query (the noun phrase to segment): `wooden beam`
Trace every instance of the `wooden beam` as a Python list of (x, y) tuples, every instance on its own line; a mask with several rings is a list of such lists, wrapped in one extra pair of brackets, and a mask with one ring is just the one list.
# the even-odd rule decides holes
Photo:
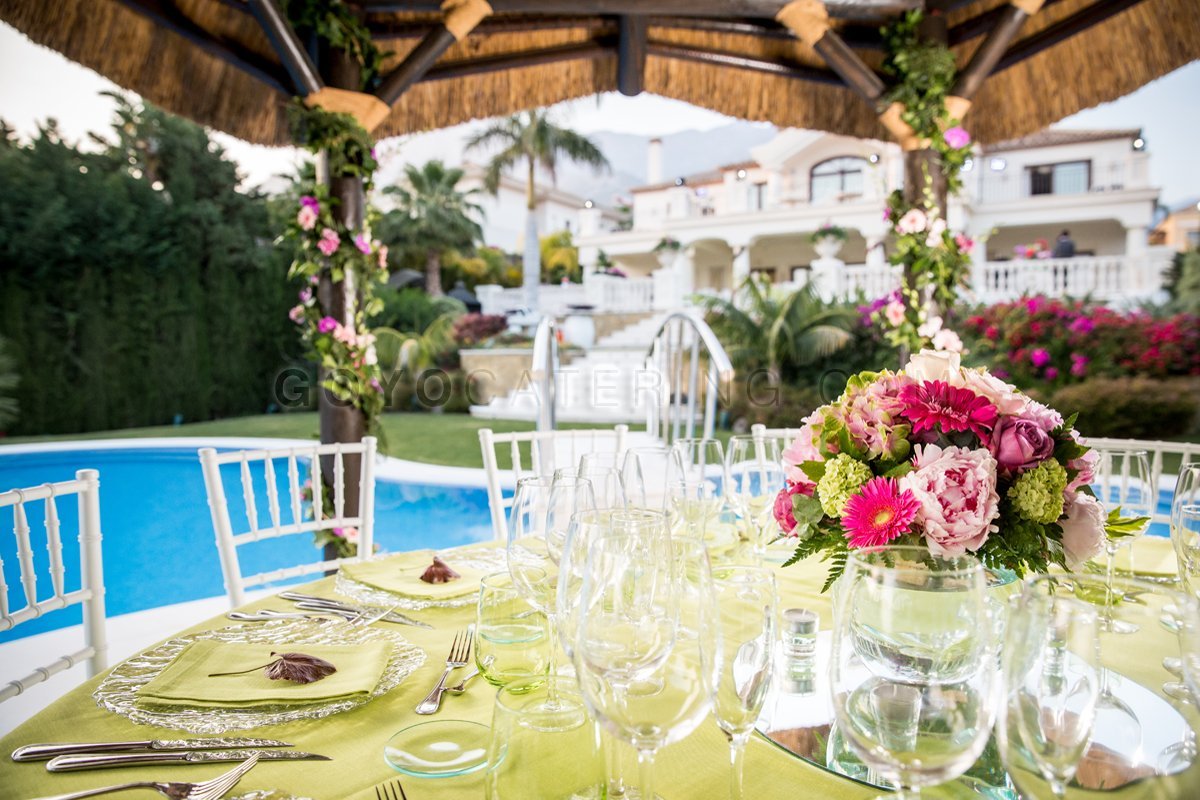
[(422, 77), (421, 82), (447, 80), (556, 63), (583, 60), (590, 60), (615, 54), (615, 43), (602, 40), (591, 40), (533, 50), (491, 55), (438, 64), (434, 66)]
[(884, 83), (846, 43), (831, 26), (828, 8), (819, 0), (805, 0), (790, 3), (779, 13), (778, 20), (815, 51), (837, 75), (841, 77), (845, 84), (870, 103), (877, 113), (883, 112)]
[(275, 0), (248, 0), (248, 8), (262, 28), (284, 67), (287, 71), (295, 88), (295, 94), (306, 96), (320, 91), (325, 86), (316, 69), (291, 25), (285, 17)]
[(442, 23), (437, 23), (400, 64), (385, 77), (377, 92), (378, 97), (389, 106), (393, 105), (406, 90), (421, 79), (430, 69), (439, 57), (457, 41), (452, 33)]
[[(567, 29), (584, 29), (596, 35), (617, 34), (617, 24), (612, 19), (598, 16), (527, 16), (515, 18), (511, 17), (485, 20), (472, 31), (472, 35), (481, 35), (534, 32)], [(368, 20), (367, 25), (375, 40), (422, 38), (429, 30), (429, 22), (408, 21), (391, 17), (384, 17), (377, 20)]]
[[(1003, 7), (1002, 12), (996, 24), (973, 54), (969, 63), (958, 74), (950, 95), (966, 102), (971, 101), (986, 79), (992, 72), (1030, 14), (1026, 10), (1010, 4)], [(1036, 10), (1038, 3), (1034, 0), (1027, 5), (1030, 10)], [(951, 115), (960, 118), (965, 112), (965, 108), (959, 113)]]
[[(772, 18), (789, 0), (491, 0), (494, 14), (522, 13), (533, 14), (671, 15), (686, 16)], [(358, 5), (368, 13), (436, 12), (441, 8), (440, 0), (359, 0)]]
[(1063, 41), (1081, 33), (1119, 13), (1139, 4), (1143, 0), (1099, 0), (1086, 8), (1018, 42), (1010, 48), (998, 62), (994, 72), (1000, 72), (1024, 61)]
[(635, 96), (643, 92), (646, 59), (647, 55), (647, 18), (626, 15), (619, 18), (617, 87), (620, 92), (627, 96)]
[(240, 46), (217, 38), (188, 18), (169, 0), (117, 0), (121, 5), (149, 20), (159, 27), (181, 37), (210, 55), (285, 95), (292, 95), (289, 78), (279, 66), (262, 58), (257, 54), (244, 50)]
[[(1006, 13), (1007, 5), (1001, 5), (973, 17), (967, 19), (952, 27), (948, 32), (948, 44), (953, 47), (985, 34), (992, 30)], [(1045, 0), (1042, 5), (1042, 9), (1049, 8), (1063, 0)]]
[[(665, 27), (737, 35), (743, 35), (783, 41), (798, 41), (796, 35), (774, 20), (738, 19), (712, 19), (692, 17), (653, 16), (648, 20), (651, 27)], [(846, 24), (839, 29), (839, 33), (848, 45), (855, 49), (883, 51), (883, 43), (878, 27), (865, 25)]]
[(835, 72), (814, 68), (788, 61), (765, 59), (732, 52), (706, 49), (673, 43), (653, 41), (648, 42), (648, 53), (653, 56), (753, 71), (793, 79), (831, 85), (842, 86), (843, 82)]

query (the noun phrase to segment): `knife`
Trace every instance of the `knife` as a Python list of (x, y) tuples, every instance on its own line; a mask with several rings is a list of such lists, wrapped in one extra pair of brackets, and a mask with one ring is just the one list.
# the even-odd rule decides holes
[(180, 752), (149, 752), (113, 754), (58, 756), (47, 762), (47, 771), (60, 772), (147, 765), (182, 765), (202, 763), (239, 762), (257, 754), (260, 762), (289, 760), (328, 761), (333, 759), (322, 755), (299, 751), (230, 749), (226, 750)]
[(176, 751), (255, 748), (292, 747), (291, 743), (270, 739), (239, 737), (218, 737), (169, 740), (146, 740), (115, 742), (34, 744), (18, 747), (11, 755), (12, 760), (20, 762), (45, 760), (64, 755), (151, 751)]
[[(305, 604), (311, 610), (311, 606), (318, 606), (329, 609), (334, 609), (353, 614), (362, 614), (369, 617), (377, 613), (374, 609), (360, 607), (335, 600), (293, 592), (280, 592), (279, 597)], [(391, 610), (381, 621), (432, 629), (432, 625), (412, 618)]]

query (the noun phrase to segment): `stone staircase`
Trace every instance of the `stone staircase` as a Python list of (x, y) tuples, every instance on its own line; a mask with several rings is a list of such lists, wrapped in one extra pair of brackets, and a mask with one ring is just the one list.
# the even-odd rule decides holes
[[(646, 403), (648, 392), (657, 385), (658, 376), (644, 369), (644, 360), (652, 341), (668, 314), (664, 311), (652, 315), (601, 338), (581, 356), (562, 366), (556, 376), (556, 417), (558, 422), (617, 423), (645, 423), (647, 414)], [(535, 420), (537, 415), (538, 400), (533, 387), (522, 387), (508, 395), (494, 398), (486, 405), (471, 406), (471, 415), (481, 418)]]

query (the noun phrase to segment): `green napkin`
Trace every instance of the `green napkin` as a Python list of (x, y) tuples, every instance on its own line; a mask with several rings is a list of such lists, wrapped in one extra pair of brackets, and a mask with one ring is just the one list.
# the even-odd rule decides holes
[[(202, 638), (191, 643), (158, 675), (138, 691), (139, 699), (155, 705), (223, 707), (239, 708), (285, 704), (305, 704), (344, 699), (365, 698), (378, 684), (391, 654), (392, 646), (385, 642), (368, 642), (360, 645), (284, 644), (260, 644), (230, 643)], [(271, 652), (298, 652), (324, 659), (338, 668), (336, 672), (312, 683), (300, 684), (285, 680), (270, 680), (260, 668), (242, 675), (209, 677), (210, 674), (244, 670), (271, 662)]]
[(433, 550), (419, 550), (363, 562), (349, 563), (341, 567), (342, 573), (351, 579), (381, 590), (408, 597), (426, 600), (446, 600), (458, 598), (478, 592), (480, 582), (486, 573), (457, 563), (453, 556), (442, 560), (462, 577), (449, 583), (433, 584), (422, 581), (420, 577), (431, 564), (434, 554)]

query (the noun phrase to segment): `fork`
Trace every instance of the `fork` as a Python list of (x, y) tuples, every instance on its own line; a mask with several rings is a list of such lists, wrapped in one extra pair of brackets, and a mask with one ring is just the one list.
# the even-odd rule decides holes
[(438, 681), (427, 697), (418, 704), (415, 709), (416, 713), (424, 715), (433, 714), (439, 709), (442, 696), (446, 690), (445, 683), (454, 669), (467, 666), (469, 662), (472, 638), (471, 631), (467, 629), (457, 633), (453, 641), (450, 653), (446, 660), (446, 667)]
[(142, 788), (152, 789), (164, 796), (173, 800), (217, 800), (222, 797), (239, 782), (240, 778), (255, 766), (259, 758), (259, 754), (255, 754), (229, 771), (215, 778), (199, 783), (169, 782), (134, 782), (48, 797), (39, 798), (35, 800), (74, 800), (133, 789)]
[(386, 783), (382, 787), (376, 786), (376, 794), (377, 800), (407, 800), (407, 797), (401, 784), (399, 778), (390, 783)]

